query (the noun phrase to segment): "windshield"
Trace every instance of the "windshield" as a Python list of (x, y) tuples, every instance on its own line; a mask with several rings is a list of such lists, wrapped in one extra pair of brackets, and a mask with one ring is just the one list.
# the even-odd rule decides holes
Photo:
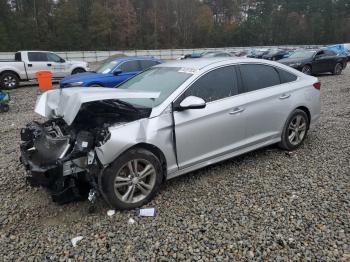
[(145, 107), (154, 107), (160, 104), (172, 93), (193, 74), (190, 71), (182, 68), (168, 67), (155, 67), (143, 72), (139, 74), (127, 81), (118, 86), (118, 89), (136, 90), (145, 91), (156, 92), (160, 92), (159, 98), (153, 99), (143, 99), (138, 98), (128, 99), (120, 99), (126, 102)]
[(316, 52), (314, 51), (302, 50), (298, 50), (300, 51), (296, 51), (289, 56), (289, 58), (312, 58), (313, 56)]
[(96, 71), (97, 73), (106, 74), (111, 73), (118, 63), (117, 61), (111, 61), (109, 62), (104, 64), (99, 67)]

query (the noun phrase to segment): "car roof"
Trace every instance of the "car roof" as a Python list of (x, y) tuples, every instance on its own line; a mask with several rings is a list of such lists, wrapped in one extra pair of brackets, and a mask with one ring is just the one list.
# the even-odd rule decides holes
[(152, 56), (127, 56), (125, 57), (121, 57), (113, 59), (113, 61), (121, 62), (137, 60), (148, 60), (157, 61), (161, 61), (161, 60)]
[(212, 58), (202, 58), (194, 59), (176, 60), (157, 65), (154, 67), (174, 67), (190, 69), (199, 70), (203, 69), (210, 66), (224, 62), (241, 63), (248, 63), (246, 62), (255, 63), (268, 63), (267, 61), (263, 61), (260, 59), (244, 58), (240, 57), (216, 57)]

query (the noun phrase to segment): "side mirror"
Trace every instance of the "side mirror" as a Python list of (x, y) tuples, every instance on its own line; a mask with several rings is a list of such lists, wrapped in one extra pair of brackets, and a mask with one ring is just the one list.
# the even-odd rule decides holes
[(179, 108), (178, 106), (178, 111), (182, 111), (190, 109), (201, 109), (206, 107), (206, 102), (201, 98), (193, 96), (188, 96), (181, 102)]
[(113, 75), (117, 76), (118, 75), (122, 73), (122, 70), (120, 69), (115, 69), (113, 73)]
[(65, 60), (62, 58), (60, 58), (60, 63), (65, 63)]

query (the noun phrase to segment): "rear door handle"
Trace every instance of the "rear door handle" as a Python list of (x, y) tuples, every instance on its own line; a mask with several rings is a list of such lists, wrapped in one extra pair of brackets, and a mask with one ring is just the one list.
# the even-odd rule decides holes
[(234, 115), (242, 112), (246, 109), (240, 107), (236, 107), (238, 108), (235, 108), (231, 111), (229, 113), (230, 115)]
[(281, 100), (289, 98), (291, 95), (292, 94), (284, 94), (280, 96), (279, 99), (281, 99)]
[(52, 64), (47, 64), (47, 66), (52, 66)]
[(28, 64), (28, 67), (32, 67), (33, 65), (32, 64)]

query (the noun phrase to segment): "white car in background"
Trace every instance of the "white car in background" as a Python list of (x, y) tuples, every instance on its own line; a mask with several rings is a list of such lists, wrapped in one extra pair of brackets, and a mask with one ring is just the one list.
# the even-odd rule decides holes
[(15, 53), (15, 60), (0, 61), (0, 88), (7, 89), (17, 88), (21, 81), (26, 81), (35, 79), (36, 72), (44, 70), (51, 71), (53, 75), (53, 79), (60, 79), (68, 75), (85, 72), (89, 70), (87, 62), (81, 61), (69, 61), (62, 58), (53, 52), (43, 51), (20, 51)]

